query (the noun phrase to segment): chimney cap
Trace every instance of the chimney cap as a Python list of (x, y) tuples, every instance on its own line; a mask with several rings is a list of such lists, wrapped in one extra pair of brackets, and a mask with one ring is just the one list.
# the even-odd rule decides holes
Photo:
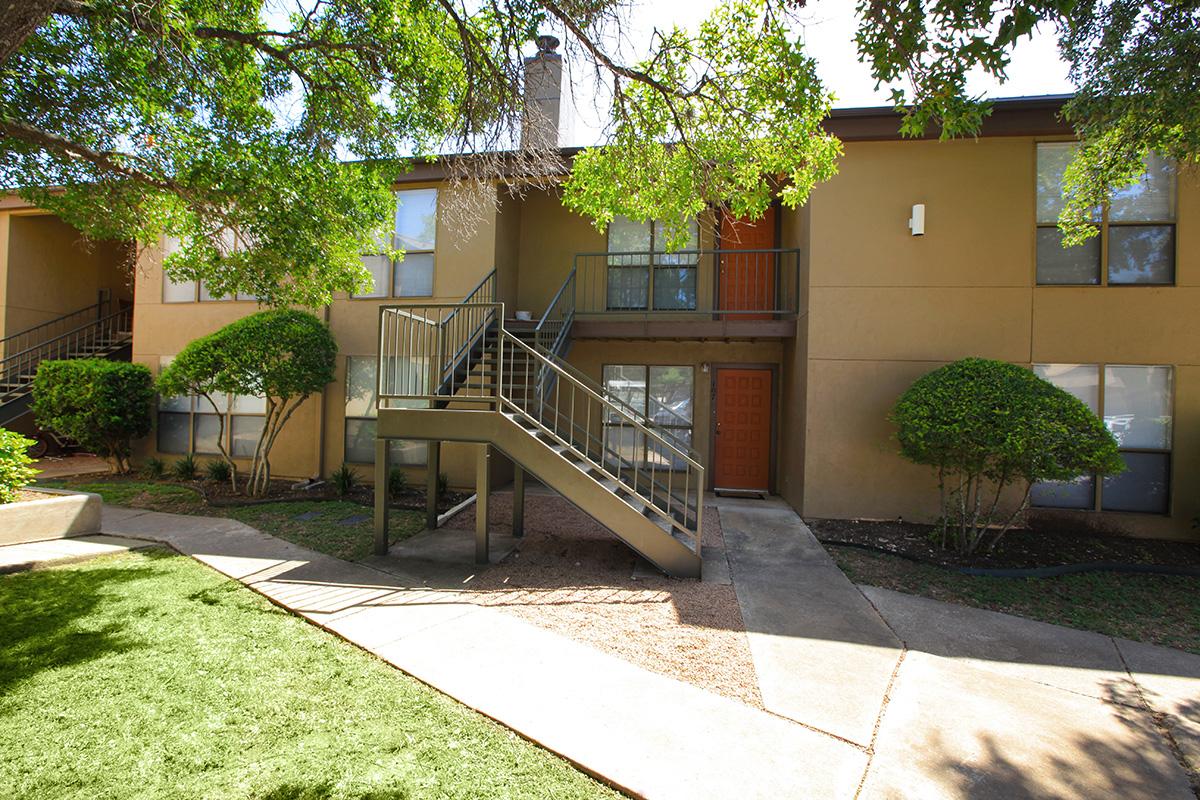
[(552, 53), (560, 46), (560, 40), (556, 36), (549, 34), (542, 34), (537, 36), (535, 40), (539, 53)]

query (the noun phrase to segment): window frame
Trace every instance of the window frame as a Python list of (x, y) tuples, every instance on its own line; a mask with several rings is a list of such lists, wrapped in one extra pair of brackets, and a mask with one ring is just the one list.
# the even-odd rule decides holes
[(1166, 493), (1163, 511), (1129, 511), (1103, 508), (1104, 477), (1089, 473), (1093, 483), (1091, 507), (1076, 508), (1057, 506), (1039, 506), (1030, 501), (1030, 507), (1037, 510), (1113, 514), (1130, 514), (1142, 516), (1171, 517), (1175, 485), (1174, 478), (1175, 471), (1176, 397), (1177, 393), (1176, 366), (1171, 364), (1155, 364), (1119, 362), (1033, 362), (1030, 369), (1068, 363), (1095, 368), (1097, 381), (1097, 408), (1095, 413), (1103, 424), (1107, 397), (1107, 369), (1112, 368), (1164, 368), (1169, 370), (1170, 386), (1167, 398), (1171, 414), (1171, 422), (1167, 448), (1123, 447), (1118, 441), (1118, 453), (1147, 454), (1166, 457)]
[[(676, 261), (681, 254), (688, 254), (689, 249), (672, 253), (657, 249), (661, 220), (645, 220), (635, 224), (649, 226), (649, 250), (645, 252), (612, 250), (612, 221), (606, 227), (606, 268), (605, 301), (607, 311), (626, 312), (683, 312), (690, 313), (699, 310), (700, 275), (699, 270), (702, 227), (698, 216), (688, 221), (695, 229), (695, 253), (689, 261)], [(656, 277), (659, 271), (679, 271), (691, 272), (691, 306), (658, 308), (655, 301)], [(611, 274), (614, 269), (624, 271), (638, 270), (645, 274), (645, 304), (640, 306), (613, 306), (611, 300)], [(686, 281), (679, 285), (687, 286)]]
[[(342, 432), (343, 460), (348, 464), (362, 466), (374, 466), (374, 459), (367, 461), (351, 460), (348, 453), (347, 442), (347, 422), (370, 422), (377, 425), (378, 417), (378, 404), (375, 416), (346, 415), (346, 408), (350, 400), (350, 377), (352, 360), (361, 359), (375, 364), (376, 395), (377, 399), (379, 357), (374, 355), (346, 355), (344, 363), (343, 394), (344, 398), (342, 406), (343, 418)], [(418, 463), (409, 462), (397, 463), (393, 460), (392, 467), (403, 467), (424, 468), (428, 466), (428, 442), (419, 440), (391, 439), (390, 446), (395, 449), (415, 443), (426, 445), (424, 458)]]
[[(1058, 222), (1043, 222), (1038, 219), (1038, 153), (1040, 146), (1050, 144), (1078, 144), (1078, 140), (1070, 139), (1035, 140), (1033, 165), (1034, 177), (1034, 221), (1035, 225), (1033, 279), (1035, 288), (1096, 288), (1107, 287), (1132, 288), (1154, 288), (1178, 286), (1178, 213), (1179, 191), (1178, 166), (1172, 161), (1175, 179), (1172, 189), (1174, 194), (1172, 206), (1175, 210), (1175, 219), (1169, 221), (1145, 220), (1134, 221), (1120, 220), (1114, 221), (1110, 219), (1110, 204), (1105, 204), (1100, 210), (1100, 217), (1097, 221), (1099, 245), (1098, 265), (1099, 279), (1097, 283), (1043, 283), (1038, 280), (1037, 237), (1042, 229), (1057, 229)], [(1171, 231), (1171, 278), (1169, 282), (1123, 282), (1113, 283), (1109, 281), (1110, 229), (1122, 227), (1169, 227)]]
[[(676, 363), (616, 363), (604, 362), (601, 366), (599, 383), (607, 396), (609, 392), (604, 372), (610, 367), (627, 368), (641, 368), (645, 378), (645, 398), (644, 405), (640, 412), (644, 418), (649, 418), (649, 400), (651, 396), (650, 374), (653, 368), (671, 368), (688, 370), (691, 376), (690, 402), (692, 411), (690, 425), (652, 423), (651, 429), (659, 428), (669, 431), (687, 431), (689, 447), (694, 446), (696, 423), (695, 417), (697, 365)], [(603, 443), (608, 441), (608, 429), (626, 429), (637, 430), (636, 426), (621, 422), (609, 422), (606, 416), (601, 416), (601, 434)], [(640, 468), (647, 468), (648, 462), (646, 440), (643, 436), (639, 459), (636, 464)], [(686, 466), (677, 466), (673, 464), (669, 467), (656, 467), (656, 471), (686, 472)]]
[[(390, 237), (394, 247), (396, 242), (397, 212), (401, 194), (405, 192), (434, 191), (434, 249), (412, 249), (404, 251), (404, 259), (388, 259), (385, 291), (367, 295), (348, 293), (348, 300), (371, 300), (376, 301), (396, 299), (415, 299), (437, 297), (437, 235), (440, 217), (439, 213), (441, 194), (440, 186), (415, 186), (393, 191), (395, 202), (393, 209)], [(428, 255), (432, 262), (429, 294), (395, 294), (397, 267), (410, 255)], [(362, 252), (359, 257), (382, 257), (384, 253), (372, 252)]]
[[(189, 411), (165, 411), (161, 409), (161, 401), (168, 398), (160, 398), (155, 418), (155, 447), (157, 452), (171, 455), (220, 456), (220, 451), (201, 451), (196, 449), (196, 426), (199, 417), (225, 417), (222, 434), (226, 450), (233, 459), (249, 460), (254, 456), (237, 455), (233, 454), (233, 436), (234, 418), (247, 418), (266, 419), (265, 399), (263, 413), (236, 413), (232, 412), (234, 395), (226, 395), (226, 411), (222, 413), (214, 412), (206, 399), (198, 395), (188, 395)], [(163, 448), (161, 437), (161, 420), (164, 415), (187, 416), (187, 448), (182, 451)], [(202, 403), (206, 410), (197, 410)]]

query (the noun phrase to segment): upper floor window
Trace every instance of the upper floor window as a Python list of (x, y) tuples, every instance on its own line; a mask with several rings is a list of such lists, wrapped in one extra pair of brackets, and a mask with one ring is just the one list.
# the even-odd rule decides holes
[(688, 241), (682, 252), (666, 253), (663, 244), (665, 239), (661, 222), (636, 222), (624, 217), (616, 217), (608, 226), (607, 308), (613, 310), (695, 310), (697, 297), (697, 267), (699, 256), (695, 251), (699, 248), (699, 225), (695, 218), (689, 222)]
[[(434, 255), (436, 239), (437, 188), (397, 191), (391, 247), (405, 252), (403, 259), (394, 261), (383, 254), (364, 254), (361, 260), (372, 276), (373, 284), (370, 292), (353, 295), (358, 298), (404, 297), (425, 297), (433, 295), (434, 269)], [(386, 242), (387, 234), (383, 233), (378, 238), (381, 243), (380, 250), (387, 249), (381, 245)]]
[[(235, 295), (215, 296), (210, 292), (203, 281), (176, 281), (164, 273), (162, 299), (164, 303), (206, 302), (213, 301), (257, 301), (258, 297), (252, 294), (240, 293)], [(163, 247), (164, 257), (178, 249), (180, 242), (176, 237), (166, 237)], [(239, 245), (231, 234), (225, 237), (231, 250), (236, 250)]]
[(1031, 495), (1033, 506), (1165, 514), (1169, 507), (1170, 472), (1173, 412), (1173, 369), (1169, 366), (1070, 364), (1038, 364), (1033, 366), (1036, 374), (1080, 399), (1101, 418), (1116, 439), (1127, 470), (1117, 475), (1104, 477), (1097, 487), (1095, 476), (1087, 475), (1068, 482), (1043, 482), (1034, 486)]
[(1073, 141), (1037, 144), (1037, 284), (1042, 285), (1172, 285), (1175, 279), (1175, 223), (1176, 177), (1173, 163), (1153, 154), (1147, 159), (1145, 172), (1137, 183), (1114, 192), (1109, 206), (1095, 211), (1100, 234), (1081, 245), (1063, 249), (1057, 222), (1063, 207), (1062, 186), (1063, 175), (1078, 146)]

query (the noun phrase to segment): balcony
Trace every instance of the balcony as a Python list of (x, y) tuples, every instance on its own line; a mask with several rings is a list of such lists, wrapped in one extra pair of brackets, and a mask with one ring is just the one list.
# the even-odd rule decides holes
[(572, 335), (581, 338), (773, 338), (794, 336), (799, 294), (799, 249), (724, 250), (661, 252), (607, 252), (578, 254), (575, 259), (575, 318)]

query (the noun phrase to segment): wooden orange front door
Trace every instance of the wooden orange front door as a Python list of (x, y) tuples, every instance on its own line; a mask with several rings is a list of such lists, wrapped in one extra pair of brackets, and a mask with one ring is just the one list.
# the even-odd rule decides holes
[[(772, 205), (761, 219), (753, 222), (734, 218), (727, 214), (722, 214), (720, 228), (720, 247), (723, 252), (720, 259), (719, 288), (719, 309), (728, 311), (771, 310), (776, 308), (776, 279), (778, 254), (774, 253), (740, 253), (727, 251), (748, 250), (769, 250), (776, 247), (777, 209)], [(770, 315), (730, 314), (729, 319), (769, 319)]]
[(770, 474), (772, 373), (767, 369), (717, 368), (716, 373), (716, 419), (713, 486), (717, 489), (738, 489), (768, 491)]

